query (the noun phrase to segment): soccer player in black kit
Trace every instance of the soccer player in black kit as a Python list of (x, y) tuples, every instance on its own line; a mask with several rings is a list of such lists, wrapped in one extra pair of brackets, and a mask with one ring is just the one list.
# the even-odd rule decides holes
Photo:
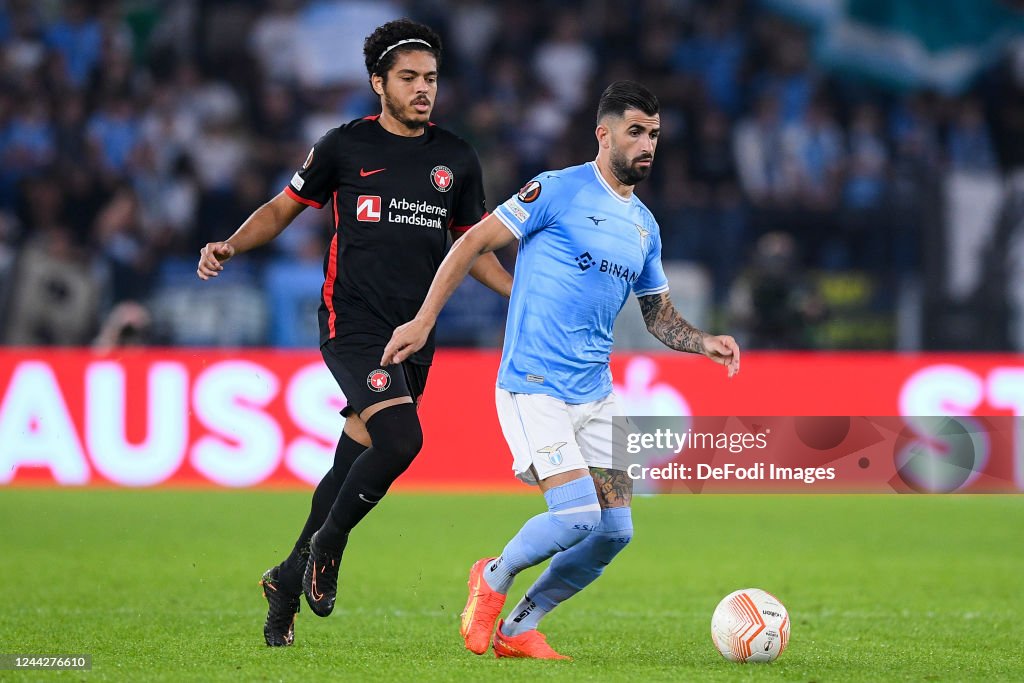
[[(364, 56), (371, 86), (380, 99), (382, 112), (329, 130), (313, 147), (302, 166), (281, 193), (255, 211), (227, 241), (207, 244), (202, 250), (197, 273), (202, 280), (217, 276), (231, 257), (273, 241), (306, 206), (320, 208), (333, 198), (334, 235), (325, 258), (319, 321), (321, 353), (347, 400), (345, 427), (337, 446), (333, 465), (314, 491), (310, 514), (288, 558), (265, 573), (261, 581), (269, 608), (263, 632), (268, 646), (292, 645), (300, 592), (316, 615), (329, 616), (335, 604), (339, 565), (351, 529), (380, 501), (396, 478), (405, 471), (422, 447), (422, 432), (415, 407), (424, 389), (433, 354), (433, 341), (404, 363), (380, 367), (382, 352), (394, 329), (415, 316), (452, 241), (486, 215), (479, 160), (468, 143), (428, 121), (436, 95), (441, 43), (434, 30), (404, 18), (378, 27), (364, 42)], [(492, 255), (472, 275), (495, 291), (509, 296), (512, 277)]]

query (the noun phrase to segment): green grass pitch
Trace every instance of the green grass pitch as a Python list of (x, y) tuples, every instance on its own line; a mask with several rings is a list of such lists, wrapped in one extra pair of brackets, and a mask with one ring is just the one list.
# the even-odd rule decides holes
[[(542, 625), (554, 647), (576, 658), (573, 662), (502, 660), (465, 652), (457, 632), (468, 566), (481, 555), (497, 552), (522, 521), (542, 508), (540, 496), (393, 494), (354, 532), (342, 567), (339, 603), (333, 616), (320, 620), (305, 607), (299, 615), (293, 648), (266, 648), (261, 631), (266, 607), (256, 584), (262, 572), (284, 555), (307, 511), (308, 495), (300, 492), (124, 491), (15, 489), (0, 491), (0, 567), (4, 581), (0, 654), (92, 654), (92, 671), (52, 673), (0, 672), (0, 679), (177, 680), (732, 681), (963, 681), (1024, 680), (1024, 496), (656, 496), (635, 500), (635, 539), (598, 582), (553, 613)], [(711, 644), (708, 621), (719, 599), (734, 589), (753, 586), (774, 592), (791, 611), (792, 633), (788, 650), (772, 665), (739, 665), (723, 661)], [(520, 575), (509, 599), (518, 599), (539, 569)]]

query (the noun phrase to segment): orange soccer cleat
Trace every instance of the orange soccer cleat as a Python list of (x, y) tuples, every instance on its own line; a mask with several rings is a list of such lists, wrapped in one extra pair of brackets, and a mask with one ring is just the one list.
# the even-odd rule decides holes
[(496, 591), (487, 584), (483, 575), (487, 565), (497, 559), (492, 557), (479, 559), (471, 568), (468, 581), (469, 593), (466, 605), (462, 613), (460, 631), (465, 643), (465, 647), (476, 654), (483, 654), (488, 649), (495, 624), (505, 603), (506, 595)]
[(569, 656), (562, 655), (554, 650), (547, 644), (545, 636), (536, 630), (530, 630), (515, 636), (508, 636), (502, 633), (503, 621), (500, 621), (493, 637), (493, 649), (496, 657), (512, 657), (546, 659), (563, 660), (572, 660)]

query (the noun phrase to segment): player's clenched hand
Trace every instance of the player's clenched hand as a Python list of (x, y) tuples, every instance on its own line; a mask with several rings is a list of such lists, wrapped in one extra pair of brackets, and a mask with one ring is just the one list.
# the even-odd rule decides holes
[(425, 345), (429, 335), (432, 325), (416, 319), (400, 326), (394, 330), (392, 337), (386, 346), (381, 361), (382, 367), (402, 362)]
[(231, 258), (235, 253), (235, 249), (229, 242), (214, 242), (208, 244), (202, 248), (199, 263), (197, 270), (197, 274), (200, 279), (206, 280), (212, 277), (216, 277), (223, 268), (223, 264)]
[(703, 338), (704, 353), (710, 359), (728, 368), (728, 376), (731, 377), (738, 373), (740, 368), (740, 351), (739, 346), (733, 337), (726, 335), (713, 336), (708, 335)]

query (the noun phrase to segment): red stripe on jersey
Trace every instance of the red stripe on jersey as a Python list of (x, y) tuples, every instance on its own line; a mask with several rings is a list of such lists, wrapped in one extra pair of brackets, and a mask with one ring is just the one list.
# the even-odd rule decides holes
[(324, 301), (329, 314), (328, 320), (329, 338), (334, 338), (336, 333), (335, 327), (336, 313), (333, 303), (333, 296), (335, 283), (337, 276), (337, 261), (338, 233), (336, 231), (330, 245), (330, 251), (326, 276), (323, 291)]
[(336, 232), (340, 227), (338, 207), (338, 194), (336, 189), (333, 194), (333, 210)]
[(323, 204), (300, 196), (289, 186), (284, 187), (284, 193), (297, 202), (319, 209), (323, 207)]
[[(463, 233), (467, 231), (473, 227), (473, 225), (468, 225), (464, 226), (453, 226), (449, 229), (455, 232)], [(489, 214), (489, 212), (484, 212), (478, 222), (484, 220)]]

